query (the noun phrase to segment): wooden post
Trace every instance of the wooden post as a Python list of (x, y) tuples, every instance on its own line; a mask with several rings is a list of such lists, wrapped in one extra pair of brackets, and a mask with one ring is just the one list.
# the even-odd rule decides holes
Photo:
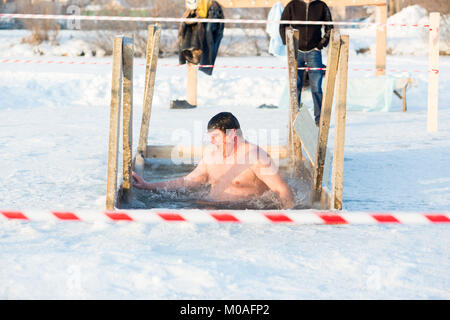
[(144, 95), (143, 111), (137, 152), (134, 165), (134, 169), (138, 175), (142, 177), (144, 174), (144, 169), (145, 161), (144, 159), (147, 147), (147, 143), (153, 96), (157, 66), (161, 29), (161, 25), (157, 24), (156, 26), (148, 26), (148, 37), (146, 57), (146, 69)]
[(321, 109), (321, 115), (320, 119), (318, 140), (315, 158), (314, 166), (313, 187), (315, 199), (320, 199), (320, 195), (322, 187), (323, 172), (326, 154), (330, 121), (335, 86), (335, 82), (338, 64), (340, 47), (340, 37), (333, 29), (331, 32), (327, 63), (327, 70), (325, 80), (325, 85)]
[(197, 106), (197, 72), (198, 70), (196, 65), (191, 63), (187, 63), (187, 102), (193, 106)]
[(288, 129), (289, 139), (288, 137), (289, 156), (294, 166), (298, 161), (302, 159), (301, 152), (301, 142), (294, 130), (294, 122), (298, 113), (298, 94), (297, 83), (298, 71), (297, 54), (299, 31), (292, 28), (287, 28), (286, 37), (286, 43), (288, 66), (289, 90), (289, 97), (290, 101), (289, 108), (289, 118)]
[(118, 155), (119, 143), (120, 111), (120, 107), (122, 98), (122, 49), (123, 37), (115, 37), (113, 47), (113, 59), (112, 82), (110, 113), (110, 124), (109, 137), (108, 158), (107, 180), (106, 203), (106, 210), (114, 210), (117, 188)]
[(133, 67), (134, 45), (134, 39), (131, 37), (124, 37), (123, 44), (123, 73), (124, 77), (123, 82), (123, 174), (122, 195), (121, 202), (130, 203), (132, 199), (131, 185), (132, 149), (132, 136), (133, 98)]
[[(155, 25), (149, 25), (148, 28), (147, 44), (146, 51), (146, 65), (145, 78), (144, 93), (143, 112), (141, 122), (140, 136), (139, 137), (137, 152), (134, 161), (134, 170), (139, 176), (143, 177), (144, 173), (145, 160), (143, 155), (145, 151), (142, 151), (142, 146), (143, 144), (147, 145), (148, 127), (147, 128), (147, 133), (145, 133), (144, 127), (149, 121), (150, 114), (147, 114), (146, 110), (146, 102), (148, 87), (148, 83), (150, 80), (150, 72), (151, 66), (153, 45), (154, 33)], [(151, 102), (150, 107), (151, 109)]]
[(430, 24), (429, 47), (429, 72), (428, 95), (428, 105), (427, 128), (428, 132), (438, 132), (438, 104), (439, 82), (439, 39), (440, 17), (440, 12), (434, 12), (430, 14)]
[(341, 43), (339, 59), (336, 90), (335, 121), (335, 131), (333, 155), (331, 197), (331, 202), (330, 207), (336, 209), (342, 210), (343, 186), (344, 155), (345, 135), (346, 113), (347, 82), (348, 66), (349, 35), (340, 36), (341, 37)]
[(376, 23), (383, 24), (377, 26), (376, 41), (376, 76), (385, 75), (386, 63), (386, 43), (387, 35), (386, 31), (387, 15), (387, 8), (386, 3), (384, 5), (380, 5), (376, 6)]
[(149, 80), (149, 75), (151, 67), (151, 63), (153, 46), (153, 42), (155, 27), (154, 25), (149, 25), (147, 30), (148, 32), (147, 40), (146, 53), (146, 65), (145, 78), (144, 97), (144, 101), (147, 94), (147, 88)]
[[(147, 68), (146, 73), (144, 97), (143, 112), (140, 133), (138, 147), (138, 153), (144, 154), (146, 150), (150, 119), (151, 115), (152, 102), (154, 93), (154, 89), (158, 57), (160, 36), (161, 34), (161, 30), (160, 26), (149, 26), (149, 33), (147, 47)], [(151, 35), (151, 33), (155, 33)]]
[[(301, 141), (299, 135), (295, 133), (294, 124), (295, 120), (299, 112), (300, 107), (298, 104), (298, 99), (296, 99), (296, 104), (292, 106), (290, 117), (290, 130), (292, 134), (293, 142), (293, 159), (294, 163), (298, 164), (302, 159), (302, 150)], [(294, 38), (295, 58), (296, 58), (295, 62), (296, 70), (298, 71), (298, 61), (297, 53), (299, 40), (299, 30), (293, 29), (294, 34)], [(298, 72), (297, 73), (298, 78)], [(297, 93), (298, 95), (298, 90)]]

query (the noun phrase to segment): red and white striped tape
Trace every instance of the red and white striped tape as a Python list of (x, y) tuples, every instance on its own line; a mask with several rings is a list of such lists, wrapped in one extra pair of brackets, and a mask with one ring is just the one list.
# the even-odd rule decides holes
[[(75, 61), (53, 60), (15, 59), (1, 59), (0, 63), (7, 64), (41, 64), (64, 65), (111, 65), (111, 61), (103, 61), (99, 62), (91, 61)], [(269, 70), (286, 70), (287, 66), (262, 66), (240, 65), (196, 65), (196, 67), (201, 68), (235, 69), (246, 69)], [(415, 70), (401, 69), (387, 69), (365, 68), (352, 68), (348, 70), (359, 72), (372, 72), (378, 70), (384, 70), (390, 73), (419, 73), (432, 72), (438, 74), (440, 70), (433, 69), (429, 71), (413, 69)], [(187, 65), (185, 64), (166, 64), (158, 64), (158, 68), (182, 67)], [(326, 68), (319, 68), (299, 67), (298, 70), (326, 70)], [(138, 66), (145, 66), (145, 63), (139, 63)]]
[(302, 21), (280, 20), (243, 19), (220, 19), (198, 18), (183, 18), (161, 17), (138, 17), (104, 16), (67, 15), (28, 14), (0, 14), (0, 18), (36, 19), (55, 20), (67, 20), (90, 21), (113, 21), (146, 22), (194, 22), (217, 23), (251, 24), (267, 24), (272, 23), (277, 24), (300, 25), (327, 25), (350, 26), (375, 26), (380, 27), (384, 26), (397, 27), (430, 28), (430, 24), (406, 24), (384, 23), (362, 22), (332, 21)]
[(197, 224), (206, 223), (232, 223), (255, 224), (296, 224), (300, 225), (317, 224), (325, 225), (344, 224), (431, 224), (450, 223), (450, 213), (378, 213), (356, 212), (342, 212), (307, 210), (291, 210), (285, 211), (265, 210), (224, 210), (208, 211), (196, 209), (186, 210), (152, 209), (150, 210), (137, 210), (102, 212), (98, 211), (79, 211), (75, 212), (61, 211), (0, 211), (0, 220), (39, 221), (67, 221), (100, 222), (121, 222), (119, 221), (146, 223), (180, 222)]

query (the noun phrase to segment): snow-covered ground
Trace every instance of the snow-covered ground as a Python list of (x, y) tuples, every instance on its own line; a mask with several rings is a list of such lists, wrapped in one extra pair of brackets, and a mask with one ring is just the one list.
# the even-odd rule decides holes
[[(0, 219), (0, 299), (70, 298), (259, 299), (450, 299), (450, 231), (447, 225), (413, 226), (306, 226), (190, 225), (163, 224), (153, 225), (119, 223), (108, 224), (12, 222)], [(8, 64), (0, 64), (0, 209), (103, 209), (105, 196), (111, 74), (111, 65), (84, 65)], [(347, 117), (344, 178), (344, 210), (439, 212), (450, 210), (450, 58), (441, 56), (439, 99), (439, 132), (432, 134), (426, 131), (428, 63), (427, 56), (387, 56), (388, 69), (418, 69), (426, 72), (409, 74), (418, 82), (416, 86), (408, 89), (408, 113), (401, 112), (401, 100), (394, 96), (392, 112), (348, 112)], [(185, 97), (185, 68), (160, 67), (158, 71), (148, 143), (157, 144), (177, 143), (177, 130), (192, 131), (219, 111), (231, 111), (239, 118), (245, 134), (262, 129), (279, 130), (282, 144), (286, 142), (287, 109), (257, 109), (260, 104), (278, 104), (287, 76), (286, 70), (216, 69), (212, 77), (199, 73), (199, 108), (192, 110), (169, 110), (169, 100)], [(143, 60), (137, 59), (134, 74), (134, 147), (137, 143), (142, 105), (144, 78)], [(218, 57), (217, 65), (283, 66), (285, 58), (263, 57)], [(374, 67), (375, 62), (372, 56), (350, 54), (350, 68)], [(160, 59), (160, 64), (176, 64), (177, 58)], [(105, 62), (108, 58), (85, 58), (75, 60)], [(374, 75), (350, 70), (350, 77)], [(75, 58), (57, 57), (70, 62)]]
[[(23, 223), (0, 221), (0, 298), (319, 298), (450, 298), (449, 257), (450, 232), (446, 226), (357, 226), (340, 227), (242, 226), (110, 225), (83, 225), (71, 223)], [(103, 208), (105, 192), (111, 67), (107, 65), (92, 66), (15, 64), (4, 64), (0, 73), (0, 150), (1, 168), (0, 203), (2, 208), (21, 209), (37, 208), (58, 209)], [(419, 85), (408, 90), (408, 113), (401, 112), (401, 101), (395, 97), (392, 113), (349, 112), (347, 122), (344, 191), (344, 210), (404, 211), (429, 211), (448, 210), (450, 202), (450, 131), (449, 84), (450, 59), (441, 58), (439, 133), (430, 134), (426, 132), (427, 73), (414, 75)], [(170, 142), (175, 129), (193, 130), (195, 123), (204, 123), (216, 112), (228, 110), (236, 114), (246, 132), (261, 129), (280, 129), (280, 136), (285, 138), (287, 109), (256, 109), (261, 103), (277, 104), (286, 76), (285, 70), (239, 70), (217, 69), (211, 78), (199, 73), (199, 107), (195, 110), (169, 110), (169, 99), (184, 97), (185, 90), (184, 69), (159, 68), (149, 140), (154, 144)], [(143, 67), (135, 66), (135, 146), (142, 107)], [(217, 62), (229, 65), (282, 65), (283, 61), (276, 58), (222, 58)], [(426, 58), (388, 57), (389, 66), (397, 68), (427, 68)], [(351, 66), (373, 65), (366, 57), (350, 57)], [(161, 64), (176, 62), (173, 58), (160, 60)]]

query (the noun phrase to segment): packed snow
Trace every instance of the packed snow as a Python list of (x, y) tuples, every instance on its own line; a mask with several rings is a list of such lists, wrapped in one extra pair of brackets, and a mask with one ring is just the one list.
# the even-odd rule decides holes
[[(356, 299), (450, 299), (450, 231), (447, 225), (305, 226), (282, 226), (160, 224), (118, 223), (18, 222), (0, 218), (0, 299)], [(59, 57), (63, 61), (96, 61), (97, 65), (2, 63), (0, 70), (0, 208), (20, 210), (35, 209), (71, 210), (88, 209), (103, 210), (105, 201), (111, 74), (110, 57)], [(416, 84), (407, 90), (408, 111), (403, 114), (400, 99), (394, 96), (392, 112), (347, 112), (344, 178), (344, 210), (388, 212), (399, 211), (438, 212), (449, 211), (450, 201), (450, 59), (441, 55), (439, 79), (439, 132), (427, 133), (427, 104), (428, 56), (399, 55), (387, 57), (387, 69), (418, 69), (422, 72), (395, 75), (414, 78)], [(215, 69), (212, 78), (199, 72), (198, 108), (191, 110), (169, 110), (169, 100), (186, 97), (186, 67), (158, 67), (149, 136), (149, 144), (177, 144), (180, 130), (190, 132), (220, 111), (231, 111), (236, 115), (246, 135), (264, 130), (279, 132), (280, 144), (287, 143), (287, 109), (258, 109), (261, 104), (278, 104), (287, 79), (287, 71), (280, 69)], [(133, 146), (136, 147), (142, 110), (144, 76), (143, 59), (136, 59), (134, 71), (134, 127)], [(216, 65), (285, 66), (285, 57), (219, 57)], [(373, 76), (374, 72), (353, 71), (354, 68), (374, 68), (375, 63), (373, 55), (357, 55), (353, 50), (349, 60), (349, 77)], [(20, 34), (0, 32), (1, 46)], [(51, 59), (56, 56), (36, 58), (27, 50), (13, 58)], [(159, 65), (177, 63), (177, 57), (159, 59)], [(363, 38), (360, 32), (351, 46), (357, 47)], [(9, 50), (2, 49), (2, 57), (9, 57)], [(334, 125), (333, 119), (329, 136), (332, 142)]]

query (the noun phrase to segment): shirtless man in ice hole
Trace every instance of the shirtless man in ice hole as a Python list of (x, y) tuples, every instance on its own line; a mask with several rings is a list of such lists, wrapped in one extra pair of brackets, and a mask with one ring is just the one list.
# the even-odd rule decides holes
[(212, 117), (208, 124), (208, 134), (210, 138), (210, 145), (206, 148), (202, 159), (192, 172), (183, 177), (155, 183), (149, 183), (134, 172), (131, 172), (135, 181), (132, 186), (141, 189), (159, 190), (157, 189), (174, 190), (184, 188), (196, 188), (206, 184), (211, 185), (209, 197), (213, 201), (225, 201), (230, 202), (247, 200), (257, 195), (261, 195), (268, 190), (273, 191), (279, 198), (284, 209), (294, 207), (294, 196), (289, 186), (281, 176), (274, 162), (265, 150), (245, 140), (242, 134), (238, 120), (230, 112), (222, 112)]

